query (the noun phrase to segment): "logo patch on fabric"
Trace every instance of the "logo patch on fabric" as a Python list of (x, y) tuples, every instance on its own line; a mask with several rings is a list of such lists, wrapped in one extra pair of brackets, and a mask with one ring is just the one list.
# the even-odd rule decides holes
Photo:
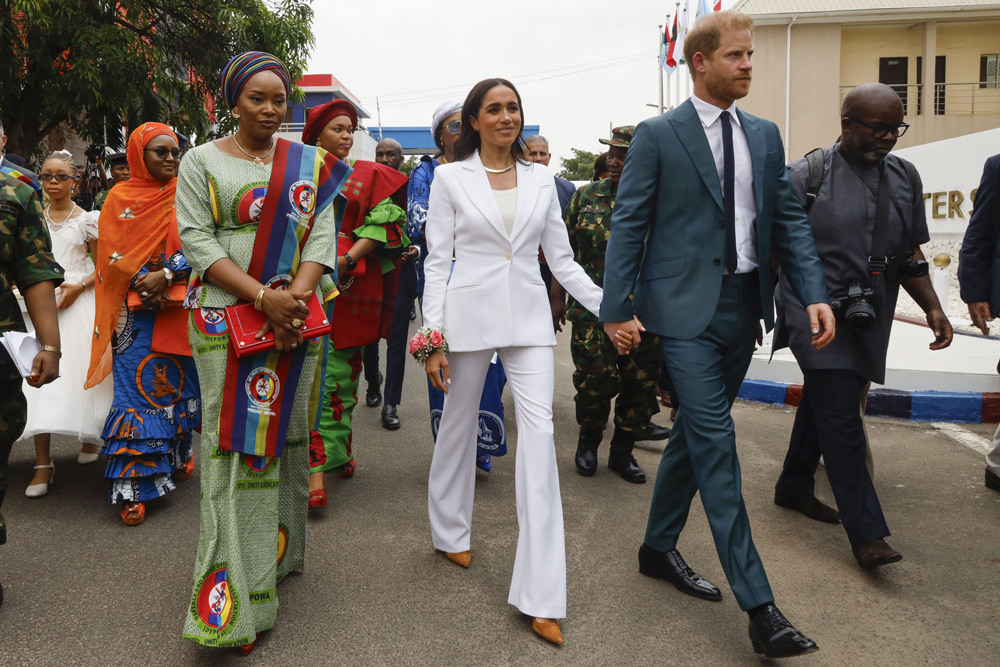
[(184, 385), (184, 373), (177, 361), (168, 356), (155, 353), (150, 353), (140, 362), (137, 368), (135, 378), (137, 388), (143, 397), (154, 407), (163, 408), (173, 405), (180, 399), (182, 389)]
[(220, 336), (227, 333), (228, 328), (223, 309), (205, 308), (198, 308), (193, 311), (192, 316), (196, 328), (201, 333), (210, 336)]
[(273, 415), (269, 407), (277, 400), (280, 390), (280, 384), (279, 379), (275, 372), (266, 367), (257, 367), (249, 374), (245, 384), (245, 389), (251, 404), (249, 410), (258, 413)]
[(283, 524), (279, 524), (278, 537), (277, 560), (277, 564), (280, 565), (286, 553), (288, 541), (288, 532), (287, 527)]
[(230, 586), (228, 571), (224, 564), (213, 564), (208, 575), (204, 578), (192, 603), (192, 612), (204, 631), (222, 635), (228, 632), (230, 624), (238, 617), (238, 602)]
[(432, 409), (430, 412), (430, 418), (433, 438), (436, 440), (437, 435), (441, 419), (442, 413), (442, 409)]
[(313, 182), (303, 180), (293, 183), (289, 189), (289, 198), (291, 203), (301, 215), (306, 216), (311, 214), (315, 205), (315, 187)]
[(502, 421), (496, 413), (480, 410), (479, 415), (478, 438), (478, 448), (487, 452), (492, 453), (498, 450), (503, 442), (504, 438), (504, 426)]
[(268, 280), (265, 284), (265, 286), (271, 289), (286, 290), (290, 287), (291, 281), (291, 276), (284, 274), (278, 274)]
[(241, 197), (237, 206), (237, 220), (239, 224), (246, 224), (259, 222), (267, 191), (267, 187), (259, 186), (248, 189)]
[(247, 454), (243, 455), (244, 462), (250, 473), (254, 473), (258, 476), (268, 473), (270, 469), (276, 461), (275, 457), (267, 456), (258, 456)]

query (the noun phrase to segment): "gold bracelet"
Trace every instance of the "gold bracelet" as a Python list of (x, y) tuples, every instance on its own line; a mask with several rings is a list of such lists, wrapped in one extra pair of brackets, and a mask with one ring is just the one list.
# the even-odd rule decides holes
[(46, 345), (41, 345), (40, 351), (45, 352), (50, 352), (55, 354), (59, 358), (63, 357), (60, 348), (54, 346)]
[(262, 305), (263, 297), (268, 287), (263, 286), (258, 293), (254, 301), (254, 306), (255, 310), (260, 311), (262, 310)]

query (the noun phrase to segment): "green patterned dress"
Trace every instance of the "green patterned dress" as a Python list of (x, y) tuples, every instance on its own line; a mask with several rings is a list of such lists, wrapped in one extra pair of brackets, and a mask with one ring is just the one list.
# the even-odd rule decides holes
[[(235, 297), (213, 285), (203, 284), (189, 323), (189, 336), (202, 389), (201, 484), (201, 525), (191, 601), (186, 616), (183, 637), (207, 646), (240, 646), (254, 642), (258, 633), (274, 626), (278, 604), (275, 584), (290, 572), (303, 569), (305, 528), (308, 499), (308, 402), (321, 343), (311, 342), (297, 388), (284, 451), (280, 457), (257, 457), (218, 449), (219, 431), (230, 427), (220, 422), (229, 336), (220, 309), (236, 302)], [(178, 227), (185, 255), (199, 277), (219, 259), (228, 257), (245, 271), (249, 265), (271, 169), (224, 153), (211, 143), (189, 150), (181, 164), (177, 194)], [(335, 268), (337, 233), (332, 205), (317, 217), (300, 259)]]

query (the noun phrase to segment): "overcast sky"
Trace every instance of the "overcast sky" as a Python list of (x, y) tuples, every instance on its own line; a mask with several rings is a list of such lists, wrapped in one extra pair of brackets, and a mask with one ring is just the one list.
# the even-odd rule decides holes
[[(521, 93), (526, 124), (540, 125), (554, 155), (551, 166), (559, 168), (559, 158), (569, 156), (571, 147), (602, 153), (598, 137), (608, 137), (610, 126), (634, 124), (658, 112), (647, 104), (658, 103), (658, 25), (666, 23), (666, 11), (674, 12), (675, 1), (641, 0), (596, 1), (590, 0), (371, 0), (314, 0), (316, 45), (308, 64), (309, 73), (331, 73), (356, 95), (372, 116), (367, 125), (376, 130), (378, 123), (377, 95), (383, 126), (429, 125), (433, 110), (446, 99), (463, 98), (477, 81), (494, 76), (510, 79)], [(689, 0), (692, 19), (698, 0)], [(674, 86), (680, 75), (664, 78)]]

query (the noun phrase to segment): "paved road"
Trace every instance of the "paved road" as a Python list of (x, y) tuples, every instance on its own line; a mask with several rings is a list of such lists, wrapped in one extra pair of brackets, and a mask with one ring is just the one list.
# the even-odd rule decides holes
[[(423, 379), (409, 363), (400, 432), (382, 430), (376, 410), (358, 407), (354, 443), (359, 467), (353, 480), (330, 479), (331, 504), (325, 515), (310, 522), (306, 572), (282, 583), (279, 621), (249, 658), (196, 646), (180, 638), (181, 624), (189, 598), (198, 526), (197, 478), (150, 508), (145, 525), (126, 528), (106, 503), (100, 465), (77, 467), (74, 442), (56, 439), (57, 481), (48, 497), (29, 501), (21, 492), (31, 475), (32, 447), (19, 445), (11, 458), (14, 486), (3, 509), (11, 525), (8, 545), (0, 549), (0, 575), (8, 601), (0, 608), (0, 665), (95, 664), (405, 664), (740, 665), (757, 663), (746, 634), (746, 621), (724, 581), (704, 515), (696, 499), (680, 548), (689, 562), (726, 593), (721, 604), (698, 601), (637, 573), (636, 552), (642, 538), (652, 485), (630, 486), (602, 467), (593, 479), (579, 478), (571, 463), (576, 440), (567, 338), (563, 333), (557, 355), (556, 438), (566, 519), (569, 578), (569, 617), (562, 625), (567, 644), (558, 649), (534, 637), (525, 618), (505, 603), (516, 541), (512, 454), (496, 461), (493, 473), (478, 476), (472, 567), (464, 571), (435, 554), (430, 544), (425, 495), (431, 450)], [(821, 652), (796, 660), (795, 665), (995, 665), (1000, 654), (995, 584), (1000, 566), (1000, 494), (984, 489), (982, 456), (924, 424), (875, 420), (868, 424), (877, 463), (877, 484), (902, 562), (873, 573), (859, 570), (841, 528), (817, 523), (772, 504), (773, 483), (779, 471), (793, 415), (785, 408), (740, 402), (735, 409), (746, 499), (756, 540), (782, 610), (821, 646)], [(639, 463), (652, 475), (660, 452), (654, 448), (638, 450)], [(969, 430), (988, 438), (993, 427), (976, 425)], [(820, 497), (832, 499), (824, 478), (818, 485)]]

